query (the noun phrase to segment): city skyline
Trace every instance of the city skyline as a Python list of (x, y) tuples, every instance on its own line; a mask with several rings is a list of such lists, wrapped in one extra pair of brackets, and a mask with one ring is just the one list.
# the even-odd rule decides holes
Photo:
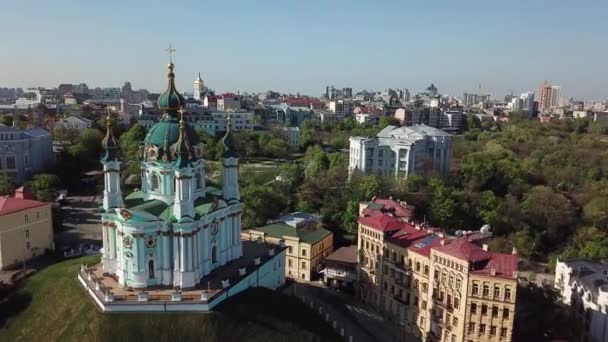
[[(258, 92), (269, 90), (319, 96), (327, 85), (352, 88), (355, 92), (365, 89), (408, 88), (417, 93), (433, 82), (442, 93), (460, 97), (465, 92), (477, 92), (480, 83), (484, 92), (499, 98), (510, 92), (536, 91), (543, 80), (562, 87), (563, 96), (605, 101), (607, 80), (596, 70), (603, 70), (602, 56), (608, 54), (608, 47), (601, 43), (608, 29), (601, 25), (601, 15), (608, 5), (599, 1), (577, 4), (576, 11), (585, 15), (585, 21), (577, 21), (575, 31), (566, 23), (576, 21), (572, 5), (562, 0), (546, 5), (540, 1), (493, 4), (471, 1), (456, 5), (445, 2), (438, 10), (435, 5), (409, 4), (387, 1), (381, 3), (361, 2), (354, 5), (347, 2), (280, 4), (216, 3), (185, 1), (175, 4), (120, 3), (116, 1), (92, 4), (63, 0), (49, 4), (37, 1), (26, 1), (5, 5), (0, 23), (5, 32), (17, 29), (21, 38), (4, 41), (5, 54), (0, 55), (0, 87), (55, 87), (61, 83), (86, 83), (92, 87), (122, 86), (125, 81), (130, 81), (135, 89), (145, 88), (157, 92), (166, 85), (157, 81), (164, 73), (168, 57), (165, 51), (170, 42), (178, 50), (175, 54), (177, 88), (181, 91), (191, 91), (195, 77), (199, 71), (207, 85), (221, 92), (234, 91)], [(162, 21), (171, 21), (171, 30)]]

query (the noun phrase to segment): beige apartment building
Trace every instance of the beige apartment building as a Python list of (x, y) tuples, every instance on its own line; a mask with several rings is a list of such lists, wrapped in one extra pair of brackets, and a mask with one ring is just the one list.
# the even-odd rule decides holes
[(51, 204), (23, 198), (22, 188), (21, 191), (17, 193), (16, 197), (0, 197), (0, 269), (4, 269), (8, 267), (15, 267), (32, 258), (43, 254), (48, 250), (54, 250), (54, 244), (52, 223)]
[(466, 342), (512, 341), (517, 283), (517, 254), (490, 253), (486, 245), (478, 246), (488, 236), (487, 232), (462, 232), (457, 236), (446, 236), (440, 229), (409, 222), (391, 214), (375, 212), (370, 216), (360, 216), (358, 234), (359, 280), (358, 295), (362, 301), (371, 305), (380, 311), (389, 319), (404, 328), (404, 332), (427, 341)]
[(320, 270), (326, 257), (333, 252), (333, 232), (323, 228), (319, 218), (313, 215), (304, 213), (296, 212), (270, 221), (268, 225), (254, 229), (243, 231), (240, 236), (244, 240), (259, 240), (275, 244), (279, 244), (283, 240), (287, 248), (285, 267), (285, 276), (292, 279), (307, 281), (313, 280)]

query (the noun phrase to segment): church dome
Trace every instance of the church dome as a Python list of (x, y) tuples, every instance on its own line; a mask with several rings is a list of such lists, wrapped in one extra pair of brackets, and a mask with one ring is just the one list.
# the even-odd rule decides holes
[[(178, 141), (180, 129), (179, 119), (171, 116), (167, 116), (152, 127), (147, 134), (144, 140), (144, 145), (155, 145), (159, 147), (164, 147), (166, 143), (170, 148)], [(198, 135), (191, 125), (186, 124), (187, 136), (190, 143), (193, 147), (199, 143)]]
[(185, 107), (185, 100), (183, 96), (178, 92), (175, 86), (175, 76), (173, 71), (174, 65), (171, 61), (168, 66), (169, 70), (168, 77), (168, 85), (166, 90), (159, 97), (157, 101), (158, 107), (163, 110), (171, 112), (175, 112), (181, 108)]

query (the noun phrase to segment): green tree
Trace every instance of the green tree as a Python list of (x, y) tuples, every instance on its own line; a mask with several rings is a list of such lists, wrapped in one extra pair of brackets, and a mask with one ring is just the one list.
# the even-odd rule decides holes
[(54, 139), (54, 140), (62, 142), (67, 142), (70, 144), (75, 144), (79, 141), (78, 140), (80, 134), (78, 130), (79, 129), (71, 128), (60, 127), (55, 129), (53, 133)]
[(6, 173), (0, 173), (0, 195), (5, 196), (12, 196), (16, 190), (16, 186), (9, 175), (5, 172)]
[(383, 116), (379, 121), (378, 126), (381, 130), (382, 129), (390, 125), (391, 126), (400, 126), (400, 124), (399, 120), (394, 117), (387, 116)]
[(51, 202), (55, 200), (56, 196), (57, 190), (60, 184), (60, 180), (56, 175), (52, 174), (35, 174), (28, 185), (36, 199), (42, 201), (47, 202)]
[(140, 177), (140, 163), (141, 159), (139, 150), (140, 144), (145, 138), (147, 131), (143, 126), (137, 124), (132, 127), (120, 137), (119, 142), (120, 147), (123, 159), (126, 163), (128, 173), (135, 176)]
[(244, 199), (242, 217), (244, 229), (251, 229), (265, 225), (269, 219), (279, 216), (286, 208), (287, 203), (286, 199), (281, 196), (271, 187), (260, 185), (252, 185), (245, 188), (242, 195)]
[(0, 117), (0, 124), (7, 126), (12, 126), (13, 124), (13, 116), (11, 115), (4, 115)]
[(350, 234), (356, 234), (358, 229), (359, 207), (359, 202), (357, 201), (351, 200), (347, 202), (346, 210), (345, 210), (342, 218), (344, 227), (346, 232)]
[(585, 220), (587, 222), (603, 229), (608, 229), (608, 196), (601, 196), (591, 199), (583, 208), (583, 217)]

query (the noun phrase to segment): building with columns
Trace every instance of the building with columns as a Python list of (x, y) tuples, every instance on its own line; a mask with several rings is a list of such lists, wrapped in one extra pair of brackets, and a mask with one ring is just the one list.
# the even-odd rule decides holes
[(378, 133), (376, 138), (362, 137), (355, 136), (350, 138), (349, 176), (358, 173), (387, 175), (392, 174), (399, 178), (407, 178), (410, 173), (424, 174), (430, 172), (435, 172), (442, 177), (447, 175), (449, 170), (452, 142), (451, 135), (441, 130), (425, 125), (403, 126), (405, 127), (388, 126)]
[[(82, 266), (77, 278), (102, 311), (124, 312), (131, 311), (207, 311), (224, 299), (248, 288), (260, 286), (274, 289), (284, 284), (285, 245), (281, 242), (276, 246), (257, 241), (243, 243), (240, 238), (242, 209), (238, 183), (239, 158), (235, 151), (230, 119), (227, 119), (227, 130), (223, 140), (223, 170), (222, 185), (208, 184), (205, 177), (205, 161), (202, 156), (203, 148), (196, 133), (184, 117), (184, 99), (175, 86), (174, 64), (170, 61), (167, 90), (158, 98), (158, 107), (164, 112), (163, 118), (150, 129), (141, 146), (141, 188), (123, 197), (120, 184), (121, 161), (118, 140), (114, 137), (112, 119), (108, 113), (106, 137), (102, 140), (103, 152), (102, 161), (105, 187), (103, 192), (102, 217), (103, 246), (101, 264), (92, 267)], [(140, 292), (136, 295), (131, 292), (132, 288)]]
[(204, 81), (201, 77), (200, 73), (198, 73), (198, 75), (193, 84), (193, 98), (198, 101), (203, 101), (205, 97), (207, 90), (206, 85), (205, 87)]

